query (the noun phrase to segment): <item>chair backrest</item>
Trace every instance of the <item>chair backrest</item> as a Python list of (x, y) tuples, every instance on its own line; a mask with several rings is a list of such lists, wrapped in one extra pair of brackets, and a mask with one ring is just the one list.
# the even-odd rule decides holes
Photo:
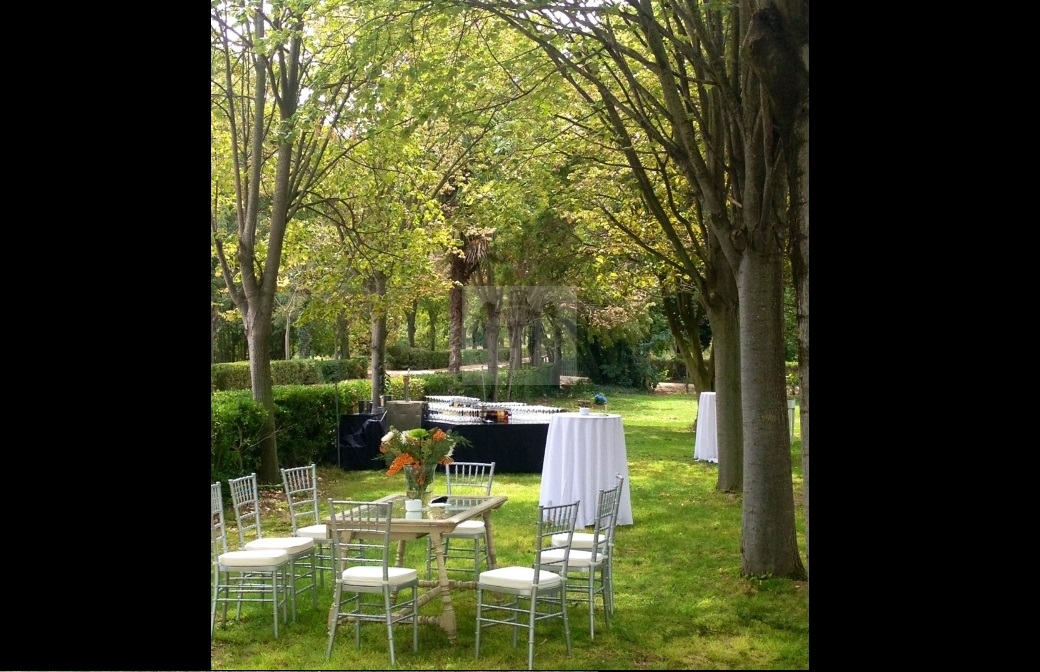
[(255, 472), (247, 476), (228, 480), (232, 495), (232, 502), (241, 546), (247, 542), (247, 532), (254, 534), (256, 539), (262, 538), (259, 501), (257, 491), (257, 481)]
[[(391, 551), (390, 538), (391, 503), (347, 500), (336, 500), (329, 498), (328, 502), (337, 569), (337, 577), (341, 577), (344, 570), (352, 566), (364, 565), (382, 567), (382, 579), (387, 582)], [(351, 531), (350, 540), (344, 540), (340, 533), (347, 530)]]
[(618, 473), (616, 476), (616, 485), (615, 489), (616, 493), (613, 498), (613, 509), (609, 524), (608, 543), (609, 552), (613, 552), (615, 531), (621, 503), (623, 489), (625, 478)]
[(592, 548), (601, 554), (608, 551), (611, 520), (614, 512), (614, 503), (618, 496), (618, 487), (616, 487), (599, 491), (597, 512), (594, 524)]
[(495, 462), (486, 463), (474, 462), (452, 462), (444, 466), (445, 470), (447, 494), (471, 494), (490, 495), (494, 474)]
[[(580, 501), (576, 501), (570, 504), (539, 507), (539, 519), (536, 543), (536, 555), (534, 564), (535, 574), (534, 584), (538, 585), (539, 569), (547, 569), (561, 576), (566, 580), (570, 549), (578, 513)], [(542, 556), (543, 552), (554, 549), (563, 549), (563, 560), (555, 559), (551, 562), (543, 563)], [(554, 543), (553, 536), (558, 534), (557, 541), (563, 543)]]
[(623, 482), (624, 478), (617, 474), (615, 487), (599, 491), (599, 495), (596, 518), (594, 524), (593, 541), (592, 548), (596, 549), (598, 553), (608, 553), (612, 545), (613, 533), (619, 510)]
[(295, 536), (298, 528), (321, 523), (318, 495), (316, 465), (312, 464), (308, 466), (281, 470), (284, 489), (288, 500), (292, 531)]
[(212, 553), (215, 562), (217, 556), (228, 551), (224, 515), (221, 484), (219, 481), (211, 484), (211, 527)]

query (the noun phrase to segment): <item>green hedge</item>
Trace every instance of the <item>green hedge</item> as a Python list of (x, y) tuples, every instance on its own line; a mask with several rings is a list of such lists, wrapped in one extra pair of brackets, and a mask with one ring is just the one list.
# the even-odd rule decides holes
[[(289, 468), (313, 463), (334, 463), (338, 440), (337, 389), (339, 394), (338, 405), (341, 414), (357, 407), (357, 402), (371, 397), (370, 383), (364, 380), (352, 380), (336, 384), (276, 386), (274, 390), (275, 418), (280, 466)], [(252, 400), (250, 392), (246, 390), (214, 391), (211, 400), (211, 479), (224, 481), (257, 471), (260, 463), (258, 448), (266, 415), (265, 409)]]
[[(285, 360), (272, 360), (271, 367), (274, 385), (314, 385), (354, 379), (363, 379), (367, 377), (368, 358), (353, 358), (346, 360), (319, 360), (307, 359)], [(233, 390), (251, 390), (249, 362), (232, 362), (211, 365), (211, 387), (212, 391)]]
[(431, 351), (419, 348), (413, 348), (403, 344), (387, 345), (386, 352), (386, 368), (391, 370), (418, 369), (428, 369), (447, 368), (449, 361), (449, 351)]
[[(392, 370), (404, 370), (410, 368), (419, 370), (430, 369), (448, 369), (450, 355), (449, 351), (431, 351), (420, 348), (413, 348), (401, 343), (393, 345), (388, 345), (386, 349), (386, 368)], [(487, 351), (483, 349), (462, 349), (461, 356), (463, 365), (487, 364)], [(499, 348), (499, 362), (509, 362), (509, 348)]]

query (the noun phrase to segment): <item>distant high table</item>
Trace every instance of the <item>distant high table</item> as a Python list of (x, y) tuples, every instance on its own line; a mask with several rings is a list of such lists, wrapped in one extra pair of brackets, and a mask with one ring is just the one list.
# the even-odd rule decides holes
[(599, 491), (616, 486), (616, 473), (625, 478), (621, 494), (617, 525), (633, 525), (626, 443), (621, 416), (617, 414), (595, 413), (584, 415), (577, 413), (559, 413), (552, 416), (548, 428), (540, 491), (540, 504), (546, 506), (566, 504), (580, 499), (577, 523), (580, 527), (593, 525), (596, 519)]
[(702, 392), (699, 397), (697, 423), (695, 436), (694, 459), (718, 463), (716, 408), (716, 392)]
[(542, 470), (549, 423), (474, 424), (424, 421), (421, 425), (428, 430), (438, 426), (446, 431), (454, 431), (471, 442), (471, 446), (456, 446), (452, 457), (457, 461), (496, 462), (495, 473), (538, 473)]

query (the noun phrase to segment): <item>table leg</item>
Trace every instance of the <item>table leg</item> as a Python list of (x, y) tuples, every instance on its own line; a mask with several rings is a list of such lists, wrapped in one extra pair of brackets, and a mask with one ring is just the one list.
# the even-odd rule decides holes
[(438, 583), (442, 598), (443, 609), (439, 617), (439, 625), (447, 633), (450, 644), (454, 645), (457, 637), (457, 629), (456, 620), (450, 596), (450, 583), (446, 567), (442, 534), (439, 530), (433, 530), (430, 535), (436, 558), (439, 578)]
[(396, 559), (396, 567), (403, 567), (404, 558), (406, 549), (406, 541), (402, 539), (398, 541), (398, 547)]
[(486, 511), (482, 516), (485, 526), (485, 541), (487, 549), (489, 569), (497, 569), (497, 557), (493, 538), (492, 521), (492, 511)]

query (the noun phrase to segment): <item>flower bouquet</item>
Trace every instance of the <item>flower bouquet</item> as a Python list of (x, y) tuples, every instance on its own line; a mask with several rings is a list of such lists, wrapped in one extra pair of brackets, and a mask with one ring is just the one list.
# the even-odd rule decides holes
[(457, 445), (467, 446), (471, 443), (465, 438), (451, 431), (447, 432), (439, 428), (429, 430), (418, 428), (401, 432), (392, 426), (389, 431), (381, 440), (379, 451), (388, 467), (386, 474), (389, 477), (403, 471), (405, 475), (407, 495), (409, 499), (422, 499), (424, 506), (428, 506), (432, 493), (431, 488), (437, 465), (451, 463), (454, 449)]

